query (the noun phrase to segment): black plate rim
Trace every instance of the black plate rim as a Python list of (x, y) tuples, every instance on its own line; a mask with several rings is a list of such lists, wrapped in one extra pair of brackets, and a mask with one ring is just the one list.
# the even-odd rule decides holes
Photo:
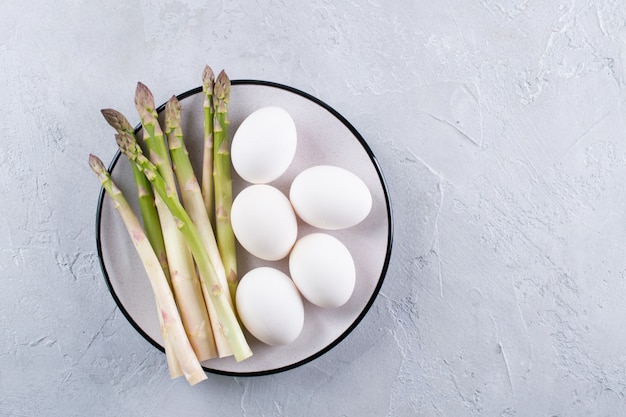
[[(272, 87), (288, 91), (311, 101), (324, 108), (346, 126), (359, 142), (366, 152), (376, 171), (383, 190), (387, 212), (388, 229), (387, 248), (383, 265), (377, 284), (370, 298), (361, 312), (349, 327), (333, 341), (324, 348), (313, 354), (301, 360), (285, 366), (260, 371), (248, 372), (240, 372), (228, 371), (202, 366), (205, 372), (222, 375), (239, 377), (272, 375), (299, 367), (322, 356), (331, 350), (344, 340), (360, 323), (371, 308), (384, 282), (389, 266), (393, 243), (393, 219), (392, 208), (387, 183), (375, 155), (363, 137), (349, 121), (328, 104), (310, 94), (295, 88), (275, 82), (251, 79), (239, 79), (230, 81), (232, 85), (256, 85)], [(104, 261), (101, 238), (101, 226), (103, 201), (106, 193), (103, 187), (101, 187), (98, 199), (96, 214), (96, 228), (95, 232), (97, 252), (100, 268), (109, 291), (118, 308), (131, 325), (143, 338), (163, 353), (165, 349), (144, 331), (128, 312), (118, 297), (112, 284)], [(180, 100), (199, 93), (203, 90), (200, 86), (184, 92), (176, 96)], [(108, 171), (112, 172), (122, 153), (118, 149), (108, 167)], [(164, 109), (165, 103), (156, 108), (159, 113)], [(142, 128), (140, 124), (135, 127), (135, 134)]]

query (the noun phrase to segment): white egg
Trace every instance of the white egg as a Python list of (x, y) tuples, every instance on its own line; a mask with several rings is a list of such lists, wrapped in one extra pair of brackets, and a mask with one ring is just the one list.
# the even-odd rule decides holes
[(343, 229), (354, 226), (364, 220), (370, 212), (372, 205), (372, 196), (366, 184), (355, 174), (345, 169), (339, 167), (326, 165), (319, 165), (307, 169), (298, 174), (291, 184), (290, 193), (290, 200), (298, 216), (311, 225), (326, 230), (334, 230)]
[(250, 271), (243, 276), (239, 282), (236, 294), (236, 306), (241, 320), (246, 329), (256, 338), (262, 342), (274, 346), (286, 345), (294, 341), (302, 331), (304, 320), (304, 310), (301, 297), (290, 278), (282, 272), (276, 269), (268, 267), (260, 267)]
[(298, 227), (296, 216), (288, 199), (282, 192), (273, 186), (262, 184), (256, 184), (243, 189), (234, 199), (231, 210), (231, 222), (235, 236), (244, 249), (253, 255), (263, 260), (276, 261), (286, 257), (296, 240)]
[(289, 257), (289, 268), (292, 279), (302, 296), (315, 305), (325, 308), (335, 308), (347, 303), (354, 290), (356, 277), (355, 266), (351, 253), (341, 241), (330, 235), (323, 233), (313, 233), (299, 239), (294, 246)]
[(231, 146), (231, 158), (233, 167), (239, 176), (248, 182), (256, 184), (269, 183), (281, 176), (287, 169), (295, 156), (297, 140), (297, 135), (295, 122), (287, 111), (279, 107), (264, 107), (248, 115), (235, 132)]

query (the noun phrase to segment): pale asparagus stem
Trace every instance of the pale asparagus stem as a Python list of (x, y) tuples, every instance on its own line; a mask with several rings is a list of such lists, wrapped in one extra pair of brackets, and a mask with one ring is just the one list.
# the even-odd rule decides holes
[[(184, 141), (181, 123), (181, 105), (174, 95), (166, 104), (165, 111), (165, 130), (167, 137), (173, 165), (178, 182), (183, 204), (193, 222), (197, 228), (217, 274), (224, 289), (228, 286), (223, 264), (219, 252), (213, 230), (203, 199), (198, 181), (192, 167)], [(219, 357), (232, 356), (232, 352), (225, 337), (207, 288), (204, 284), (206, 277), (202, 277), (202, 287), (206, 302)]]
[[(194, 265), (192, 255), (177, 225), (177, 220), (171, 214), (162, 198), (157, 195), (156, 204), (162, 226), (170, 270), (173, 289), (189, 339), (199, 359), (203, 361), (218, 356), (208, 314), (201, 287)], [(170, 163), (169, 154), (161, 128), (159, 124), (152, 94), (144, 84), (138, 82), (135, 98), (136, 107), (140, 117), (144, 132), (143, 138), (149, 151), (150, 157), (160, 174), (164, 179), (169, 189), (174, 190), (173, 197), (177, 199), (175, 178)], [(122, 132), (118, 134), (133, 137)]]
[(202, 195), (209, 218), (213, 223), (214, 211), (213, 171), (213, 127), (214, 107), (213, 102), (214, 74), (211, 68), (207, 65), (204, 70), (202, 76), (202, 90), (204, 99), (203, 102), (204, 126), (204, 142), (203, 159), (201, 179)]
[(220, 283), (207, 251), (203, 244), (198, 230), (178, 199), (175, 190), (169, 188), (154, 165), (142, 154), (141, 149), (130, 135), (118, 134), (116, 137), (120, 150), (141, 169), (152, 184), (155, 191), (165, 203), (172, 214), (177, 220), (178, 225), (193, 254), (202, 277), (207, 280), (206, 285), (210, 289), (209, 294), (217, 312), (225, 334), (236, 360), (240, 361), (252, 356), (252, 353), (229, 300), (227, 290)]
[(170, 260), (170, 266), (180, 263), (180, 269), (171, 269), (172, 285), (184, 325), (195, 352), (201, 361), (207, 360), (217, 356), (217, 350), (212, 332), (204, 298), (199, 280), (193, 267), (193, 259), (189, 250), (184, 242), (174, 242), (172, 236), (180, 235), (176, 219), (172, 216), (162, 198), (158, 196), (156, 198), (157, 208), (163, 220), (163, 228), (166, 239), (167, 253)]
[(94, 155), (90, 155), (89, 162), (91, 167), (98, 177), (101, 184), (110, 198), (121, 217), (145, 269), (154, 294), (159, 316), (163, 338), (169, 341), (170, 345), (169, 355), (174, 355), (177, 363), (184, 374), (188, 382), (193, 385), (207, 378), (186, 335), (173, 295), (157, 256), (147, 238), (138, 218), (132, 210), (119, 188), (115, 185), (101, 160)]
[(174, 352), (174, 348), (167, 332), (164, 322), (163, 317), (160, 312), (162, 308), (157, 304), (157, 314), (159, 318), (159, 323), (164, 345), (164, 349), (169, 372), (172, 379), (178, 378), (183, 375), (183, 372), (178, 361)]
[(229, 289), (232, 298), (234, 299), (238, 282), (235, 238), (230, 219), (230, 215), (232, 203), (232, 185), (230, 151), (228, 132), (229, 125), (228, 110), (230, 95), (230, 80), (222, 69), (216, 80), (214, 88), (214, 103), (215, 107), (214, 128), (214, 177), (215, 199), (216, 227), (217, 242), (224, 265), (227, 277)]

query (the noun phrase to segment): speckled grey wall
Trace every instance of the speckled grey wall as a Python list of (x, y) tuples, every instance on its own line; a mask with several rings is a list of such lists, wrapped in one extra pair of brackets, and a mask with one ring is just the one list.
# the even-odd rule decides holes
[[(626, 389), (626, 256), (626, 126), (623, 115), (626, 54), (626, 6), (617, 0), (503, 1), (274, 1), (50, 2), (35, 0), (28, 3), (0, 1), (0, 95), (2, 99), (0, 167), (0, 415), (7, 416), (378, 416), (622, 416)], [(132, 95), (137, 80), (152, 86), (158, 102), (197, 85), (205, 63), (227, 69), (231, 78), (258, 78), (288, 84), (323, 99), (349, 119), (373, 147), (389, 184), (396, 222), (395, 244), (387, 279), (373, 307), (360, 326), (334, 350), (304, 367), (270, 377), (236, 378), (213, 375), (192, 389), (182, 380), (169, 380), (164, 357), (133, 330), (110, 297), (98, 266), (93, 230), (99, 187), (86, 162), (89, 151), (111, 159), (116, 147), (98, 109), (109, 106), (134, 115)]]

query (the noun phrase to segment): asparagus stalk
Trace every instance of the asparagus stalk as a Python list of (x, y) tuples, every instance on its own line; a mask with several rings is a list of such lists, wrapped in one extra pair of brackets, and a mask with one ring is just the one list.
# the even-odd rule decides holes
[(213, 93), (215, 78), (212, 69), (207, 65), (204, 70), (202, 76), (203, 83), (202, 88), (204, 98), (203, 102), (204, 128), (204, 142), (203, 161), (201, 178), (202, 184), (202, 193), (206, 210), (211, 221), (214, 215), (213, 200), (214, 202), (213, 179), (213, 120), (214, 116)]
[(155, 166), (142, 153), (141, 149), (132, 136), (123, 133), (115, 136), (121, 151), (142, 170), (152, 184), (155, 191), (176, 219), (178, 226), (190, 248), (202, 277), (206, 280), (206, 286), (210, 289), (209, 294), (216, 310), (225, 335), (233, 352), (235, 359), (239, 362), (253, 355), (249, 347), (234, 311), (229, 301), (227, 291), (220, 283), (217, 274), (206, 249), (203, 244), (198, 230), (178, 199), (175, 189), (169, 187)]
[(215, 111), (214, 124), (214, 177), (215, 199), (216, 227), (217, 242), (224, 265), (227, 277), (229, 290), (234, 300), (238, 281), (235, 238), (230, 219), (230, 215), (232, 204), (232, 185), (230, 153), (230, 147), (228, 135), (229, 122), (228, 115), (228, 107), (230, 99), (230, 80), (222, 69), (216, 80), (214, 88)]
[(140, 257), (154, 293), (160, 319), (162, 333), (164, 340), (168, 340), (171, 348), (167, 354), (175, 356), (175, 363), (179, 364), (188, 382), (193, 385), (207, 378), (195, 354), (186, 334), (169, 285), (158, 258), (147, 237), (137, 217), (132, 210), (120, 189), (115, 185), (101, 160), (93, 155), (89, 155), (89, 164), (98, 177), (103, 187), (114, 203), (114, 207), (118, 210), (127, 229), (129, 235)]
[[(142, 172), (132, 163), (131, 167), (135, 181), (143, 226), (148, 240), (157, 256), (169, 285), (171, 285), (170, 275), (160, 221), (156, 207), (153, 192), (150, 183)], [(101, 111), (106, 121), (110, 125), (118, 132), (127, 132), (134, 135), (134, 130), (124, 115), (113, 109), (103, 109)], [(164, 337), (164, 347), (171, 377), (175, 378), (182, 375), (182, 371), (176, 359), (175, 355), (171, 354), (172, 348), (171, 343), (168, 337)], [(164, 323), (161, 315), (159, 314), (160, 327), (164, 330)]]
[[(225, 271), (218, 249), (213, 229), (206, 209), (204, 200), (184, 142), (181, 124), (181, 105), (174, 95), (166, 104), (165, 111), (165, 119), (166, 133), (173, 165), (182, 198), (183, 206), (196, 226), (221, 284), (224, 288), (228, 287)], [(225, 337), (217, 316), (217, 313), (210, 299), (207, 287), (203, 284), (207, 281), (206, 277), (202, 277), (202, 288), (207, 305), (219, 357), (231, 356), (232, 352)], [(229, 298), (232, 307), (232, 300)]]
[[(208, 314), (198, 277), (195, 270), (191, 253), (177, 225), (177, 221), (172, 215), (161, 198), (157, 196), (156, 205), (162, 225), (173, 289), (189, 339), (199, 359), (203, 361), (218, 356)], [(145, 84), (138, 83), (135, 98), (136, 107), (140, 117), (144, 132), (143, 138), (146, 144), (152, 161), (170, 189), (175, 191), (171, 196), (178, 201), (174, 176), (170, 162), (168, 151), (155, 108), (153, 95)], [(121, 131), (118, 135), (133, 137)]]

